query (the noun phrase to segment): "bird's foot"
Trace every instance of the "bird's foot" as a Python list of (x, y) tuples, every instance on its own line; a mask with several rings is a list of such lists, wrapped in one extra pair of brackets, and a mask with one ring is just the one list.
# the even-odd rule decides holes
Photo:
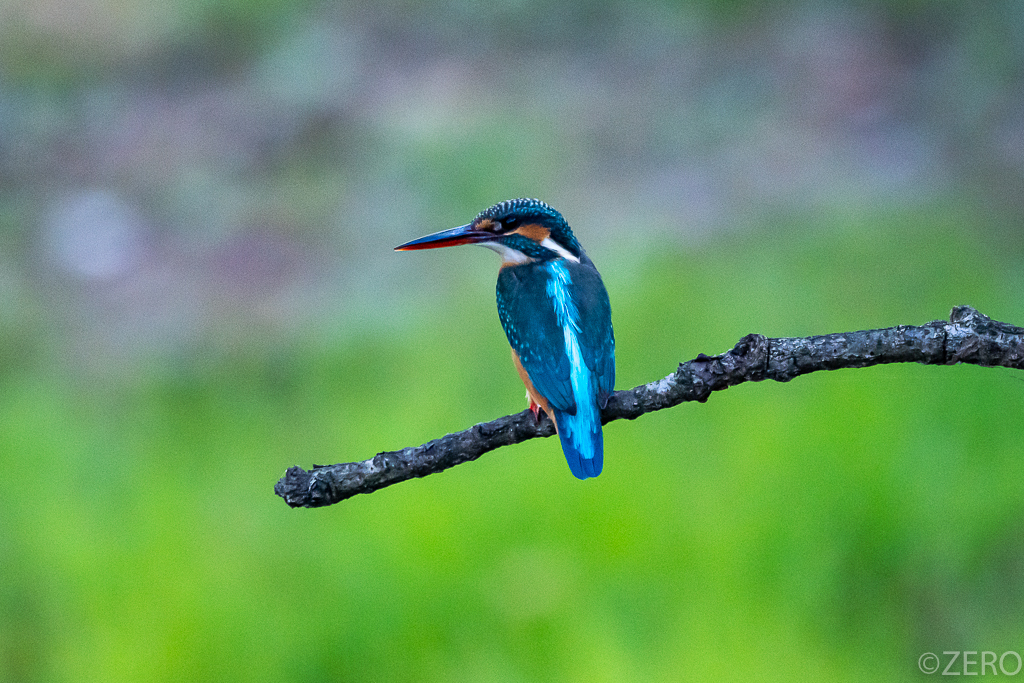
[(531, 400), (530, 402), (529, 409), (533, 413), (535, 421), (539, 423), (540, 419), (540, 414), (542, 410), (540, 405)]

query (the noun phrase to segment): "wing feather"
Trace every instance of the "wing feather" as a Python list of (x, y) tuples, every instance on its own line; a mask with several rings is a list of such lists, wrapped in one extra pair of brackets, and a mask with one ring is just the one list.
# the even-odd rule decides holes
[[(549, 269), (539, 262), (501, 268), (497, 285), (497, 300), (499, 316), (509, 342), (516, 352), (534, 387), (557, 410), (574, 416), (577, 409), (572, 387), (570, 361), (566, 351), (565, 329), (560, 325), (548, 287), (551, 277)], [(607, 293), (595, 268), (587, 259), (584, 263), (563, 262), (570, 276), (565, 293), (573, 303), (578, 313), (578, 340), (583, 361), (596, 378), (599, 405), (604, 405), (614, 386), (614, 341)]]

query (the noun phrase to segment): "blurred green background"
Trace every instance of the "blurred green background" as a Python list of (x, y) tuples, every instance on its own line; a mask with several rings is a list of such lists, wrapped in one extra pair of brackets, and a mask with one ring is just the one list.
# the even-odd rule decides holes
[(466, 221), (503, 198), (538, 196), (562, 211), (602, 272), (613, 303), (620, 389), (660, 378), (697, 353), (722, 353), (747, 332), (790, 337), (930, 321), (966, 303), (999, 320), (1024, 325), (1024, 4), (1016, 2), (581, 2), (331, 3), (270, 0), (0, 0), (0, 681), (448, 681), (917, 680), (920, 653), (954, 650), (1024, 651), (1024, 384), (1018, 372), (972, 367), (891, 366), (808, 376), (789, 384), (750, 384), (606, 429), (606, 472), (585, 484), (572, 479), (556, 442), (541, 439), (488, 454), (476, 462), (321, 510), (290, 510), (271, 490), (288, 466), (356, 460), (425, 441), (526, 407), (493, 306), (496, 258), (478, 249), (395, 255), (394, 244)]

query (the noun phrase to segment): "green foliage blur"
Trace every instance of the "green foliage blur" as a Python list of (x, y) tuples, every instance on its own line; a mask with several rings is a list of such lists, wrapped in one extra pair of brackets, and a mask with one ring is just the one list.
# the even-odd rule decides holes
[[(272, 491), (287, 466), (355, 460), (425, 441), (526, 407), (493, 306), (494, 257), (479, 250), (390, 254), (398, 242), (462, 222), (494, 200), (536, 194), (562, 209), (604, 276), (611, 297), (617, 344), (618, 389), (656, 380), (699, 353), (723, 353), (746, 333), (795, 336), (927, 322), (964, 303), (1002, 321), (1024, 325), (1024, 233), (1010, 165), (946, 164), (944, 190), (825, 196), (810, 201), (749, 199), (724, 227), (673, 233), (689, 216), (617, 211), (618, 201), (578, 200), (576, 190), (657, 163), (693, 134), (656, 126), (654, 141), (628, 157), (622, 131), (587, 142), (604, 123), (561, 121), (551, 111), (581, 112), (554, 94), (555, 109), (491, 109), (475, 91), (451, 131), (436, 122), (448, 114), (414, 109), (378, 129), (353, 117), (313, 113), (295, 134), (288, 115), (252, 124), (285, 127), (284, 141), (252, 158), (176, 162), (174, 134), (160, 156), (105, 166), (79, 149), (66, 176), (49, 176), (83, 134), (74, 111), (121, 101), (114, 82), (124, 73), (167, 96), (192, 88), (190, 45), (216, 85), (258, 61), (268, 98), (282, 108), (303, 84), (281, 83), (269, 59), (278, 31), (327, 9), (307, 3), (170, 3), (157, 20), (131, 2), (121, 11), (134, 39), (100, 21), (111, 9), (101, 3), (69, 48), (26, 3), (5, 6), (37, 33), (1, 33), (8, 136), (0, 202), (0, 467), (0, 681), (444, 681), (917, 680), (920, 654), (953, 650), (1024, 651), (1024, 376), (1004, 369), (903, 365), (813, 374), (788, 384), (746, 384), (694, 403), (606, 426), (606, 471), (587, 483), (572, 478), (555, 440), (537, 440), (487, 454), (475, 462), (320, 510), (290, 510)], [(77, 186), (112, 186), (158, 220), (145, 262), (184, 263), (182, 274), (148, 288), (124, 286), (133, 275), (74, 275), (81, 252), (48, 247), (46, 196)], [(706, 74), (718, 103), (676, 114), (708, 136), (760, 140), (732, 118), (739, 84)], [(421, 36), (474, 27), (484, 11), (462, 6), (456, 22), (413, 3), (389, 3), (387, 29)], [(582, 31), (615, 23), (621, 4), (556, 4)], [(254, 231), (300, 266), (238, 260)], [(860, 4), (892, 26), (917, 26), (922, 5)], [(750, 4), (707, 3), (705, 21), (749, 27)], [(181, 291), (206, 303), (179, 313), (152, 291), (188, 279)], [(500, 7), (491, 37), (540, 10), (524, 2)], [(291, 299), (251, 273), (262, 267), (295, 289)], [(136, 296), (169, 319), (130, 318)], [(331, 298), (292, 318), (264, 312)], [(983, 64), (1019, 68), (1014, 50)], [(17, 143), (36, 134), (38, 159)], [(645, 6), (670, 17), (674, 4)]]

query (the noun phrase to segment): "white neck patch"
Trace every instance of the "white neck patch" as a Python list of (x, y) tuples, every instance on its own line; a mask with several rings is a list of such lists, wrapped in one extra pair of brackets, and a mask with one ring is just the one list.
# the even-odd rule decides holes
[(544, 247), (556, 253), (561, 257), (565, 259), (576, 263), (580, 262), (579, 258), (575, 256), (570, 252), (549, 237), (546, 237), (540, 244)]

